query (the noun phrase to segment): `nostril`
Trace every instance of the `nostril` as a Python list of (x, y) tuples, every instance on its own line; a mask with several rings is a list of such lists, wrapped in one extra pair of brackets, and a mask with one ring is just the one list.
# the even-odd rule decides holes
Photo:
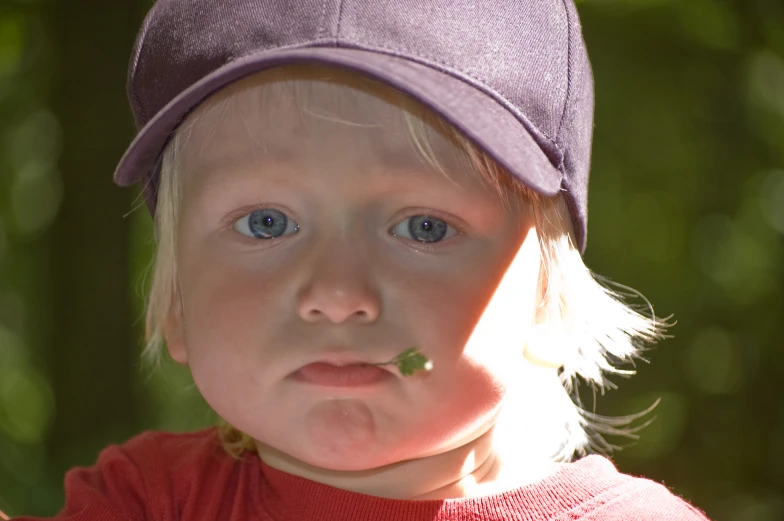
[(299, 316), (307, 322), (328, 321), (336, 324), (351, 320), (363, 323), (367, 323), (377, 319), (380, 311), (380, 304), (375, 296), (342, 296), (342, 298), (328, 298), (322, 293), (312, 292), (301, 297), (297, 305)]

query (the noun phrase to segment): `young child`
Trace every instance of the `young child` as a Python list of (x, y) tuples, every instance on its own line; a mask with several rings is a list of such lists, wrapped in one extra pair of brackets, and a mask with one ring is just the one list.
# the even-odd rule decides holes
[(601, 388), (664, 329), (660, 321), (639, 314), (598, 283), (581, 259), (586, 243), (587, 189), (593, 114), (593, 79), (572, 0), (394, 1), (158, 0), (142, 26), (130, 65), (129, 96), (140, 132), (116, 170), (118, 184), (144, 183), (146, 201), (155, 217), (158, 245), (148, 309), (146, 358), (154, 363), (164, 351), (191, 370), (197, 388), (223, 421), (219, 426), (188, 434), (147, 432), (101, 453), (94, 467), (72, 469), (66, 476), (66, 504), (57, 519), (117, 521), (227, 520), (705, 520), (704, 515), (657, 483), (618, 473), (609, 460), (594, 453), (610, 448), (598, 432), (622, 432), (628, 421), (602, 419), (582, 410), (574, 387), (578, 379)]

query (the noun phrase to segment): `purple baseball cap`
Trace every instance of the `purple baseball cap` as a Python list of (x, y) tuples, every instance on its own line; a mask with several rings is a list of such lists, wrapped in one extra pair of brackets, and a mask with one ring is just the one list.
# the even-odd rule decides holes
[(593, 78), (574, 1), (568, 0), (157, 0), (145, 19), (132, 54), (128, 78), (128, 95), (139, 132), (119, 163), (113, 179), (123, 187), (142, 181), (147, 205), (154, 214), (162, 151), (176, 128), (192, 109), (223, 86), (251, 74), (280, 65), (308, 62), (342, 67), (365, 74), (413, 97), (446, 119), (530, 188), (548, 197), (564, 191), (574, 225), (578, 249), (586, 250), (587, 196), (593, 121)]

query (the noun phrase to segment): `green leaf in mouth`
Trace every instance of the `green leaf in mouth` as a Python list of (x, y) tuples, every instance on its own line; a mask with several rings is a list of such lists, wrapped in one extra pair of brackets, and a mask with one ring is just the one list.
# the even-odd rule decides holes
[(431, 371), (433, 368), (433, 362), (414, 347), (406, 349), (389, 361), (381, 363), (369, 364), (377, 366), (392, 365), (397, 366), (402, 375), (407, 376), (413, 375), (417, 371)]

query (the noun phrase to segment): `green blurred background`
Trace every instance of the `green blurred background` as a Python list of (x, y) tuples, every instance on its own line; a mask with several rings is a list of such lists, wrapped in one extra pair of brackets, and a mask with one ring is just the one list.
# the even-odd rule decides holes
[[(614, 455), (620, 470), (658, 480), (702, 509), (715, 521), (784, 521), (784, 354), (781, 331), (784, 321), (784, 4), (781, 0), (585, 0), (578, 3), (596, 78), (596, 118), (587, 263), (594, 271), (642, 291), (655, 305), (658, 315), (675, 314), (674, 336), (647, 354), (651, 364), (639, 363), (639, 374), (598, 400), (597, 413), (619, 415), (639, 412), (661, 397), (656, 421), (642, 432), (641, 440)], [(152, 249), (150, 219), (145, 210), (130, 212), (138, 193), (112, 185), (112, 172), (134, 132), (123, 86), (132, 44), (150, 0), (0, 0), (0, 508), (12, 514), (53, 515), (63, 504), (62, 479), (67, 468), (93, 464), (100, 449), (146, 429), (189, 430), (213, 421), (184, 369), (167, 363), (163, 373), (150, 376), (140, 371), (143, 292)]]

